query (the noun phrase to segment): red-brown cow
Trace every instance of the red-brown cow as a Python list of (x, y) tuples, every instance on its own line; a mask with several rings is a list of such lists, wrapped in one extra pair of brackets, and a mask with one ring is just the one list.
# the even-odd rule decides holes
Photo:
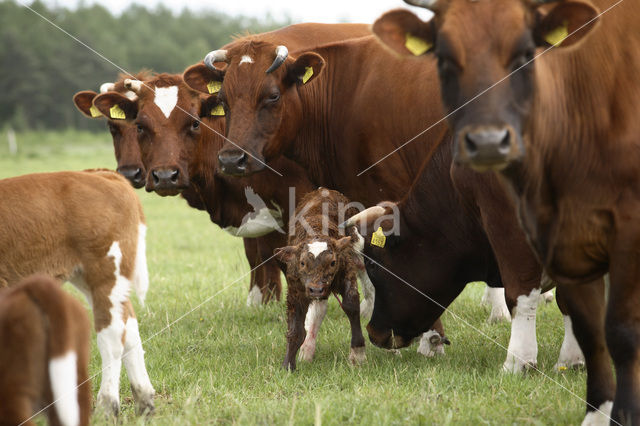
[[(494, 170), (510, 186), (518, 203), (521, 222), (546, 270), (561, 284), (557, 291), (567, 299), (576, 335), (585, 354), (588, 372), (586, 424), (605, 424), (612, 416), (612, 423), (640, 424), (640, 317), (636, 314), (640, 291), (638, 269), (640, 248), (638, 224), (640, 175), (638, 171), (640, 122), (636, 119), (640, 104), (640, 32), (640, 6), (638, 2), (605, 0), (548, 2), (501, 0), (470, 2), (465, 0), (421, 1), (435, 12), (435, 18), (426, 24), (407, 12), (394, 11), (381, 18), (380, 36), (401, 52), (407, 35), (420, 38), (437, 56), (444, 103), (454, 114), (449, 118), (456, 136), (455, 159), (478, 170)], [(575, 298), (589, 292), (608, 270), (611, 280), (605, 322), (601, 296), (589, 305), (576, 302)], [(608, 352), (616, 365), (617, 383), (613, 379)], [(551, 49), (532, 61), (540, 49)]]
[[(212, 97), (227, 113), (227, 137), (237, 145), (226, 143), (219, 155), (221, 168), (231, 174), (249, 174), (264, 167), (256, 158), (269, 160), (284, 154), (306, 168), (313, 183), (338, 190), (350, 199), (369, 205), (385, 200), (397, 200), (405, 194), (425, 161), (439, 145), (450, 137), (446, 123), (438, 124), (428, 132), (420, 132), (443, 116), (435, 69), (426, 70), (420, 61), (398, 58), (380, 45), (374, 37), (363, 38), (319, 46), (312, 51), (302, 50), (285, 57), (285, 48), (260, 41), (238, 43), (225, 51), (216, 51), (208, 54), (208, 62), (223, 61), (229, 65), (223, 70), (196, 64), (184, 73), (185, 81), (204, 93), (208, 84), (221, 83), (220, 93)], [(474, 204), (482, 204), (482, 220), (499, 262), (510, 308), (515, 308), (521, 295), (527, 305), (534, 305), (540, 285), (541, 269), (518, 226), (514, 212), (493, 209), (491, 196), (483, 194), (474, 176), (468, 176), (461, 185), (476, 187)], [(372, 322), (386, 332), (405, 332), (405, 345), (430, 326), (420, 319), (433, 318), (433, 313), (442, 309), (426, 302), (425, 308), (415, 296), (409, 299), (422, 309), (415, 323), (411, 318), (412, 308), (395, 317), (383, 305), (397, 306), (406, 301), (405, 297), (394, 299), (390, 290), (382, 299), (376, 298)], [(415, 277), (409, 281), (432, 287), (442, 286), (460, 280), (448, 262), (441, 262), (442, 268), (432, 275), (423, 276), (421, 269), (425, 259), (437, 257), (437, 250), (428, 239), (411, 251), (415, 264), (399, 257), (394, 267), (408, 269)], [(513, 325), (512, 343), (505, 367), (508, 371), (518, 371), (536, 362), (535, 327), (516, 327), (517, 321)], [(377, 166), (363, 174), (358, 173), (416, 135), (416, 141), (384, 160), (383, 167)], [(389, 289), (405, 285), (394, 277), (383, 277), (391, 281), (376, 284)], [(441, 208), (432, 227), (446, 226), (447, 214)], [(449, 178), (448, 165), (442, 167), (438, 182), (446, 182)], [(491, 259), (484, 252), (487, 246), (481, 245), (476, 252), (479, 259)], [(460, 256), (470, 256), (465, 246), (450, 262), (457, 263)], [(498, 279), (498, 274), (484, 274), (474, 279)], [(437, 184), (433, 184), (431, 191), (436, 201), (440, 197)], [(490, 182), (495, 193), (502, 194), (502, 188), (495, 182)], [(414, 222), (420, 222), (420, 210), (411, 212)], [(463, 238), (459, 230), (452, 229), (456, 238)], [(432, 97), (421, 96), (427, 91), (431, 91)], [(445, 305), (456, 295), (448, 295)], [(469, 217), (473, 225), (479, 219)], [(455, 287), (460, 291), (465, 282)], [(508, 227), (500, 226), (507, 219)]]

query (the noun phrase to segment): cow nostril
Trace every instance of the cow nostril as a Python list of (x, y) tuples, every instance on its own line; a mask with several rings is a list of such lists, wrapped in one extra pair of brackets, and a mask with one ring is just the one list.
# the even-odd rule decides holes
[(243, 167), (246, 166), (248, 160), (248, 156), (246, 152), (242, 152), (241, 156), (239, 158), (237, 163), (239, 167)]
[(510, 147), (510, 140), (511, 140), (510, 136), (510, 132), (507, 130), (506, 130), (500, 142), (499, 147), (502, 150), (511, 148)]
[(465, 146), (469, 155), (473, 155), (472, 156), (476, 154), (478, 150), (477, 144), (474, 142), (470, 133), (466, 133), (464, 138), (465, 144)]
[(136, 181), (140, 181), (142, 177), (142, 170), (139, 168), (138, 167), (135, 171), (134, 178)]
[(160, 180), (159, 175), (158, 177), (157, 171), (152, 171), (152, 176), (154, 184), (159, 184)]
[(179, 174), (179, 172), (178, 170), (173, 170), (170, 176), (170, 179), (172, 183), (177, 183), (178, 178)]

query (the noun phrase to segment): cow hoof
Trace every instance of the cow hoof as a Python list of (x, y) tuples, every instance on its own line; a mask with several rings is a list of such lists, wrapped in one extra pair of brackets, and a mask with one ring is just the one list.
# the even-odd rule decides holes
[(251, 289), (248, 295), (246, 303), (248, 307), (259, 306), (262, 304), (262, 294), (258, 286), (254, 285)]
[(117, 417), (120, 411), (120, 405), (118, 399), (110, 396), (102, 395), (98, 395), (97, 402), (97, 407), (103, 411), (105, 415)]
[(360, 315), (367, 323), (371, 318), (373, 310), (373, 301), (366, 299), (361, 302), (360, 307)]
[(486, 321), (490, 324), (495, 324), (501, 322), (511, 322), (511, 316), (506, 304), (503, 306), (493, 306), (489, 317)]
[(366, 355), (364, 346), (360, 347), (352, 347), (350, 351), (349, 358), (350, 363), (353, 365), (359, 365), (363, 364), (366, 360)]
[(590, 411), (587, 413), (581, 425), (582, 426), (606, 426), (610, 424), (610, 417), (613, 403), (610, 401), (606, 401), (605, 403), (601, 404), (598, 410)]
[(153, 400), (155, 394), (155, 390), (153, 388), (149, 390), (144, 390), (138, 387), (131, 386), (132, 393), (133, 397), (136, 402), (136, 410), (138, 415), (149, 415), (153, 414), (155, 410), (155, 406)]
[(428, 358), (434, 357), (438, 355), (445, 355), (444, 346), (444, 340), (439, 334), (439, 333), (433, 330), (429, 330), (429, 331), (423, 334), (416, 352)]
[(510, 354), (508, 354), (507, 359), (503, 365), (503, 371), (514, 374), (521, 373), (528, 371), (528, 370), (537, 369), (537, 360), (522, 360), (517, 358)]
[(549, 290), (541, 295), (539, 300), (539, 304), (547, 304), (553, 301), (554, 299), (554, 297), (553, 290)]
[(308, 362), (312, 362), (314, 357), (316, 346), (315, 348), (315, 344), (313, 344), (305, 342), (301, 347), (300, 350), (298, 357), (299, 360), (302, 361)]

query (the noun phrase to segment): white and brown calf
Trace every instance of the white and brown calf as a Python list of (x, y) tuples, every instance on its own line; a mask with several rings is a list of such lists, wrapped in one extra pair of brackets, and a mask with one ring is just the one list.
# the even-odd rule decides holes
[(37, 275), (28, 278), (16, 286), (9, 289), (0, 289), (0, 397), (0, 425), (36, 424), (30, 419), (42, 410), (48, 416), (50, 424), (67, 426), (88, 425), (91, 407), (91, 389), (88, 376), (89, 343), (90, 329), (89, 320), (85, 310), (80, 303), (61, 289), (58, 283), (46, 276)]
[(146, 226), (141, 205), (133, 189), (125, 179), (116, 173), (108, 170), (90, 170), (79, 172), (64, 172), (33, 174), (0, 180), (0, 220), (3, 225), (0, 229), (0, 287), (16, 285), (23, 278), (34, 273), (46, 273), (60, 282), (69, 281), (83, 293), (92, 307), (98, 347), (102, 360), (102, 380), (98, 396), (98, 405), (115, 414), (119, 413), (119, 381), (122, 361), (124, 363), (139, 412), (152, 411), (154, 390), (147, 375), (137, 321), (129, 297), (130, 289), (134, 288), (142, 304), (148, 288), (148, 277), (145, 249)]

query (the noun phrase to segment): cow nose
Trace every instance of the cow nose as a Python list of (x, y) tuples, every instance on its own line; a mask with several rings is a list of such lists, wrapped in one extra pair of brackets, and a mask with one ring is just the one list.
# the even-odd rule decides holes
[(177, 184), (179, 175), (179, 171), (176, 169), (160, 169), (152, 171), (152, 176), (155, 186), (172, 186)]
[(321, 285), (308, 285), (307, 287), (308, 295), (313, 298), (319, 298), (324, 296), (325, 294), (325, 287)]
[(472, 158), (479, 155), (486, 156), (505, 156), (509, 153), (511, 145), (511, 135), (508, 129), (504, 128), (497, 129), (493, 128), (485, 129), (467, 132), (465, 136), (465, 143), (469, 156)]
[(143, 173), (141, 168), (133, 166), (124, 166), (116, 170), (122, 175), (136, 188), (140, 188), (145, 185), (145, 181)]
[(235, 175), (241, 175), (246, 172), (248, 160), (248, 156), (246, 152), (242, 151), (227, 151), (219, 153), (218, 157), (219, 163), (221, 170), (224, 174)]

